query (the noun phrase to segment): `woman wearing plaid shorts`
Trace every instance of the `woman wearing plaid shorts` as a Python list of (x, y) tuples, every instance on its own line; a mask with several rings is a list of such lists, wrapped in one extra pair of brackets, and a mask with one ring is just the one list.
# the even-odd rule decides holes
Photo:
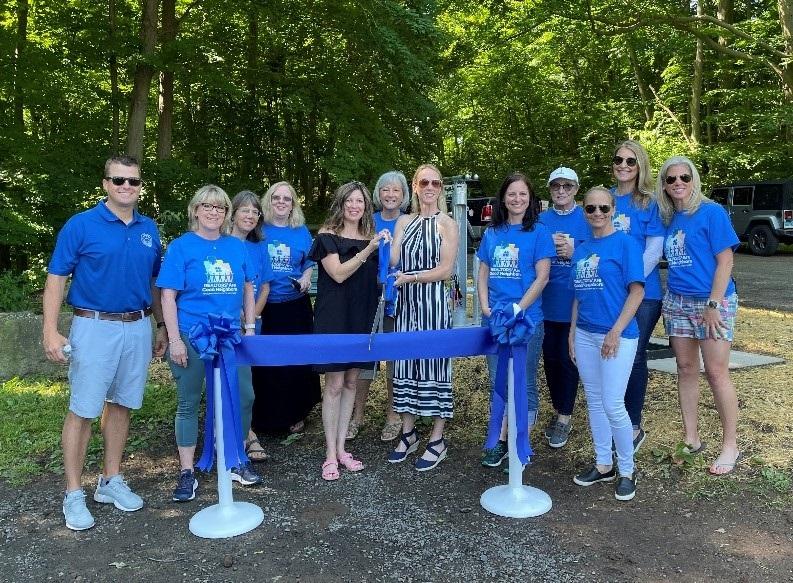
[(738, 405), (735, 388), (729, 376), (729, 358), (738, 300), (732, 275), (733, 254), (739, 242), (726, 211), (701, 193), (700, 177), (692, 161), (685, 157), (671, 157), (664, 163), (658, 177), (657, 191), (659, 208), (667, 230), (664, 247), (668, 265), (668, 290), (663, 302), (665, 328), (677, 360), (678, 386), (687, 450), (691, 453), (700, 453), (705, 447), (698, 434), (699, 356), (701, 352), (707, 379), (720, 417), (723, 433), (721, 452), (709, 469), (711, 474), (724, 475), (732, 472), (740, 457), (736, 437)]

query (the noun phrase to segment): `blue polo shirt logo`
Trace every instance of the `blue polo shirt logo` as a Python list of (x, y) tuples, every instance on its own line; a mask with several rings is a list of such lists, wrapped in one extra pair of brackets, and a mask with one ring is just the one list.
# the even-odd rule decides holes
[(692, 265), (692, 260), (687, 252), (685, 242), (686, 233), (680, 229), (667, 237), (665, 244), (665, 253), (669, 265), (675, 267), (687, 267)]
[(145, 246), (151, 248), (153, 243), (152, 238), (152, 236), (148, 233), (142, 233), (141, 236), (141, 243)]
[(237, 285), (234, 280), (233, 271), (230, 264), (210, 255), (203, 262), (206, 274), (206, 281), (202, 287), (202, 292), (204, 295), (227, 294), (237, 294)]
[(575, 290), (598, 289), (603, 289), (603, 282), (598, 273), (598, 269), (600, 261), (600, 257), (593, 252), (591, 255), (576, 262), (575, 271)]

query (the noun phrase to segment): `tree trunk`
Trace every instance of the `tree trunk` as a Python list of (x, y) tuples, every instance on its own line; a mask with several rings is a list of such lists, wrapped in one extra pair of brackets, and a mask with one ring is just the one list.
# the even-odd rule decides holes
[(243, 121), (244, 133), (246, 140), (246, 145), (241, 157), (241, 175), (246, 178), (253, 177), (257, 174), (257, 167), (260, 157), (259, 137), (258, 86), (257, 81), (260, 68), (260, 60), (258, 26), (258, 20), (259, 12), (257, 6), (252, 4), (248, 14), (248, 26), (246, 42), (246, 61), (245, 80), (247, 93), (244, 111), (248, 113)]
[(142, 161), (144, 146), (146, 119), (150, 86), (154, 71), (149, 61), (156, 51), (158, 11), (158, 0), (142, 0), (141, 40), (142, 44), (139, 60), (135, 67), (133, 87), (130, 102), (127, 142), (127, 153)]
[(23, 58), (27, 41), (27, 33), (29, 6), (29, 0), (17, 0), (17, 27), (16, 42), (14, 58), (13, 111), (13, 116), (14, 124), (18, 130), (24, 132), (25, 127), (24, 118), (24, 109), (23, 90), (21, 86)]
[[(166, 160), (171, 158), (172, 145), (174, 90), (174, 73), (171, 67), (166, 64), (160, 75), (159, 85), (158, 122), (157, 148), (156, 155), (158, 160)], [(175, 39), (177, 30), (175, 0), (162, 0), (162, 14), (161, 43), (162, 51), (165, 55), (170, 56), (170, 50)]]
[[(694, 65), (691, 94), (691, 98), (689, 106), (690, 114), (690, 136), (695, 145), (699, 145), (701, 141), (701, 99), (703, 87), (704, 67), (704, 48), (702, 39), (697, 39), (694, 60)], [(702, 0), (699, 0), (697, 4), (697, 15), (700, 16), (704, 15), (704, 10), (702, 6)]]
[(109, 63), (109, 72), (111, 88), (111, 132), (110, 151), (113, 156), (119, 154), (120, 135), (120, 100), (118, 78), (118, 62), (116, 50), (116, 0), (109, 0), (108, 5), (108, 44), (110, 48)]
[(651, 105), (652, 100), (650, 96), (650, 92), (643, 78), (637, 56), (631, 38), (626, 38), (626, 43), (629, 57), (637, 82), (638, 88), (644, 111), (646, 121), (651, 121), (653, 112)]
[[(789, 55), (793, 54), (793, 0), (778, 0), (778, 9), (784, 47), (785, 52)], [(785, 98), (788, 103), (793, 103), (793, 62), (789, 61), (782, 64), (783, 72), (783, 86)]]

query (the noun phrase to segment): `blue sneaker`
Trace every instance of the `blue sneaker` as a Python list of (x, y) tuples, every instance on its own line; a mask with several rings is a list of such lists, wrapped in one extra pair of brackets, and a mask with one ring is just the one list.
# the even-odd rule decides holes
[(245, 486), (255, 485), (260, 484), (263, 480), (261, 476), (254, 470), (250, 464), (246, 464), (241, 466), (230, 469), (231, 476), (231, 480), (239, 483)]
[(94, 501), (102, 503), (112, 503), (117, 508), (124, 511), (131, 512), (136, 511), (142, 508), (144, 504), (143, 499), (132, 491), (125, 482), (121, 474), (117, 474), (105, 482), (104, 477), (100, 474), (96, 490), (94, 494)]
[(95, 525), (94, 519), (87, 507), (85, 501), (86, 496), (83, 490), (79, 489), (66, 494), (63, 501), (63, 512), (67, 528), (77, 531), (89, 529)]
[(177, 502), (186, 502), (194, 499), (198, 485), (198, 481), (193, 470), (181, 470), (178, 480), (177, 486), (173, 492), (172, 499)]

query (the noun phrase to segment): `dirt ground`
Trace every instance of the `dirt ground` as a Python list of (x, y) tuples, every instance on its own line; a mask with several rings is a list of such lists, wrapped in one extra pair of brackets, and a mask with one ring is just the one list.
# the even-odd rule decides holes
[[(637, 498), (627, 504), (615, 501), (610, 483), (581, 489), (570, 480), (577, 467), (561, 452), (536, 443), (537, 453), (523, 480), (550, 493), (554, 508), (542, 517), (518, 520), (492, 516), (479, 506), (479, 496), (487, 488), (507, 481), (499, 469), (482, 468), (477, 448), (450, 444), (450, 457), (433, 472), (417, 473), (409, 463), (393, 465), (384, 462), (390, 446), (381, 442), (375, 428), (366, 428), (350, 448), (368, 465), (359, 475), (343, 471), (340, 481), (327, 484), (320, 479), (322, 436), (315, 418), (303, 439), (286, 447), (274, 438), (263, 442), (274, 458), (260, 467), (267, 483), (255, 488), (234, 487), (235, 498), (260, 504), (266, 514), (263, 524), (246, 535), (224, 540), (201, 540), (187, 531), (191, 514), (216, 501), (214, 475), (203, 476), (196, 501), (181, 505), (169, 501), (178, 468), (169, 443), (170, 427), (163, 427), (163, 440), (146, 455), (137, 455), (126, 464), (126, 478), (147, 502), (141, 511), (127, 515), (111, 506), (88, 502), (98, 524), (92, 530), (76, 533), (65, 528), (61, 512), (62, 478), (50, 474), (20, 489), (0, 481), (0, 581), (419, 581), (707, 581), (793, 581), (793, 509), (770, 509), (743, 495), (718, 500), (692, 499), (677, 490), (674, 475), (661, 481), (639, 477)], [(95, 476), (86, 476), (86, 488), (93, 492)]]

